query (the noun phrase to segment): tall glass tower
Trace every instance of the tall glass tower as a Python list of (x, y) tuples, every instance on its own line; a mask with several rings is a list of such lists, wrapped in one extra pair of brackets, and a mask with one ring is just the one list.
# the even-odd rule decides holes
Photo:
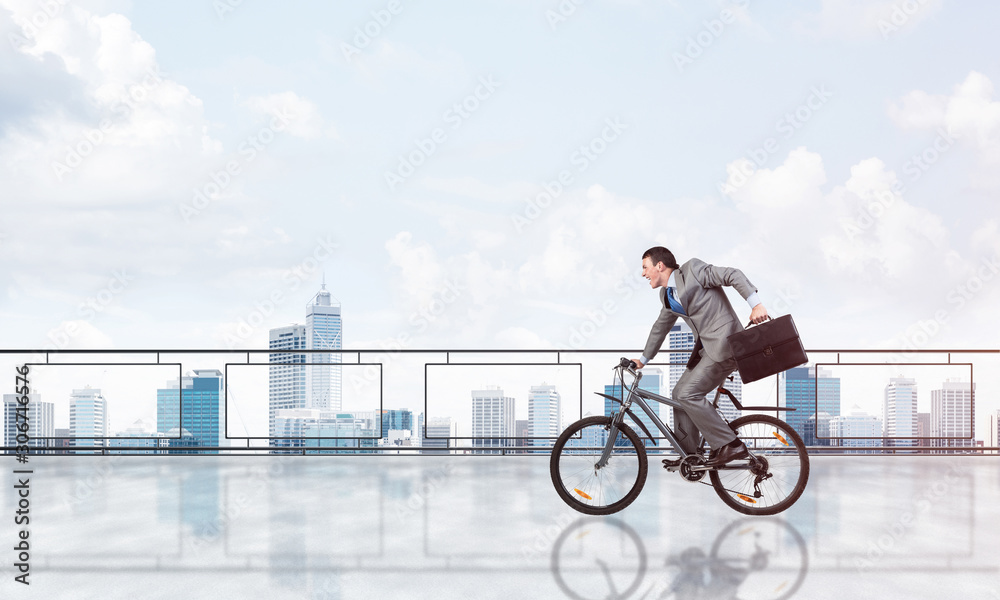
[[(29, 438), (28, 447), (43, 447), (51, 444), (55, 440), (45, 440), (40, 438), (50, 438), (54, 436), (54, 403), (41, 401), (41, 394), (33, 393), (27, 395), (29, 399), (27, 414), (28, 434)], [(17, 445), (16, 440), (19, 431), (16, 426), (25, 420), (17, 421), (17, 408), (23, 407), (18, 401), (19, 395), (11, 394), (3, 394), (3, 426), (5, 446), (13, 447)]]
[[(817, 375), (816, 367), (795, 367), (784, 372), (785, 381), (784, 392), (785, 406), (797, 410), (785, 412), (782, 418), (802, 436), (806, 445), (817, 445), (817, 429), (823, 430), (819, 425), (825, 420), (841, 416), (840, 378), (832, 377), (830, 371), (820, 368)], [(816, 418), (817, 408), (820, 415)]]
[[(661, 388), (663, 377), (663, 370), (653, 367), (644, 367), (642, 371), (643, 376), (639, 383), (639, 388), (662, 396)], [(632, 411), (646, 427), (652, 435), (658, 437), (662, 435), (652, 421), (640, 407), (633, 405)], [(623, 400), (623, 392), (620, 383), (604, 386), (604, 393)], [(605, 397), (604, 402), (604, 416), (610, 416), (614, 412), (620, 409), (621, 405)], [(662, 419), (659, 402), (649, 401), (647, 403), (656, 415)], [(645, 438), (645, 433), (636, 425), (630, 424), (639, 436)], [(644, 439), (645, 446), (656, 446), (657, 442)], [(627, 422), (632, 421), (627, 416)]]
[(341, 365), (342, 333), (341, 304), (333, 299), (325, 284), (325, 279), (321, 289), (307, 305), (306, 318), (306, 348), (312, 350), (330, 350), (335, 352), (327, 353), (309, 353), (307, 360), (306, 372), (308, 407), (324, 410), (340, 411), (342, 404), (342, 369)]
[[(546, 437), (557, 438), (561, 432), (561, 396), (554, 385), (543, 384), (542, 385), (532, 386), (529, 391), (528, 404), (528, 417), (527, 438), (537, 437), (542, 438)], [(528, 441), (529, 446), (552, 446), (556, 440), (537, 439)]]
[[(157, 432), (179, 437), (169, 441), (170, 447), (220, 447), (224, 445), (225, 436), (221, 425), (224, 421), (225, 412), (222, 391), (223, 374), (218, 369), (195, 370), (179, 382), (175, 380), (166, 388), (157, 390)], [(218, 450), (205, 450), (198, 453), (218, 453)]]
[[(916, 380), (912, 378), (897, 377), (891, 378), (886, 386), (883, 407), (884, 434), (885, 438), (911, 438), (917, 436), (917, 387)], [(917, 441), (912, 439), (886, 439), (886, 446), (912, 446), (917, 445)]]
[[(70, 401), (70, 438), (96, 438), (109, 437), (108, 409), (106, 400), (98, 388), (91, 388), (89, 385), (82, 389), (74, 389), (71, 394)], [(88, 440), (81, 440), (73, 439), (71, 442), (73, 446), (93, 446), (97, 447), (104, 446), (106, 441), (102, 439)]]

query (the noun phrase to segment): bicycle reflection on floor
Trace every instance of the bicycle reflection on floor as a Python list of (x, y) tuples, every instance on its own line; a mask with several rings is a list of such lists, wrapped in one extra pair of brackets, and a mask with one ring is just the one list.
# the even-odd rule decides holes
[(734, 521), (721, 530), (708, 551), (695, 547), (667, 556), (660, 567), (646, 565), (657, 561), (648, 557), (641, 538), (631, 526), (616, 518), (583, 517), (575, 521), (562, 532), (552, 548), (550, 567), (557, 584), (569, 598), (581, 600), (611, 600), (631, 598), (646, 600), (684, 599), (781, 600), (793, 597), (801, 585), (808, 570), (808, 553), (803, 538), (791, 524), (780, 518), (751, 518)]

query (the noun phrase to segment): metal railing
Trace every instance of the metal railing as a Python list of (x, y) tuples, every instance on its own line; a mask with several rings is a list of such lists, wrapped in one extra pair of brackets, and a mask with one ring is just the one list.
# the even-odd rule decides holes
[[(184, 364), (173, 359), (188, 355), (207, 356), (218, 355), (226, 360), (225, 369), (232, 365), (296, 366), (286, 362), (254, 362), (253, 357), (287, 354), (298, 355), (319, 354), (340, 356), (341, 362), (329, 363), (342, 366), (379, 365), (379, 411), (385, 410), (382, 404), (383, 368), (397, 357), (407, 355), (444, 355), (444, 362), (424, 362), (425, 378), (423, 382), (425, 390), (424, 415), (428, 414), (426, 391), (426, 366), (431, 365), (515, 365), (511, 362), (481, 363), (464, 363), (459, 357), (473, 355), (510, 355), (551, 356), (555, 362), (532, 362), (523, 364), (579, 366), (582, 398), (583, 364), (563, 361), (568, 357), (580, 355), (637, 356), (640, 351), (635, 349), (419, 349), (401, 348), (397, 349), (295, 349), (291, 350), (273, 349), (228, 350), (218, 349), (41, 349), (0, 349), (0, 359), (7, 359), (8, 364), (109, 366), (145, 365), (178, 366), (179, 377), (183, 376)], [(169, 438), (159, 437), (167, 446), (132, 445), (69, 446), (56, 443), (75, 439), (47, 437), (48, 445), (30, 447), (29, 454), (116, 455), (137, 455), (161, 454), (176, 456), (216, 454), (223, 455), (327, 455), (331, 454), (372, 455), (419, 455), (464, 454), (490, 456), (519, 456), (548, 455), (549, 449), (544, 445), (526, 445), (523, 436), (504, 438), (513, 445), (486, 447), (451, 443), (460, 440), (497, 440), (497, 436), (427, 438), (424, 430), (424, 441), (436, 439), (448, 440), (448, 447), (432, 445), (360, 447), (303, 446), (277, 447), (272, 443), (290, 439), (262, 436), (230, 436), (224, 423), (225, 438), (238, 442), (228, 446), (169, 446)], [(1000, 349), (924, 349), (906, 350), (816, 349), (807, 351), (810, 356), (830, 356), (832, 360), (809, 362), (821, 366), (897, 365), (920, 366), (968, 366), (973, 386), (974, 362), (954, 362), (952, 355), (1000, 357)], [(912, 446), (890, 445), (880, 436), (881, 445), (863, 446), (837, 444), (808, 446), (811, 453), (818, 455), (894, 455), (927, 456), (963, 454), (986, 455), (1000, 451), (998, 445), (964, 446), (936, 446), (931, 443)], [(946, 358), (944, 362), (902, 362), (895, 360), (876, 362), (845, 362), (843, 358), (851, 355), (925, 356), (936, 355)], [(958, 442), (954, 436), (900, 438), (914, 442)], [(100, 356), (113, 355), (141, 359), (146, 362), (99, 361)], [(323, 436), (291, 438), (297, 444), (305, 440), (350, 439), (346, 437)], [(4, 453), (13, 453), (16, 447), (9, 444), (8, 437), (11, 429), (8, 424), (4, 431)], [(687, 361), (650, 363), (649, 367), (683, 365)], [(65, 357), (89, 357), (86, 363), (65, 362)], [(654, 454), (663, 453), (665, 449), (653, 445), (646, 450)], [(684, 350), (663, 349), (662, 354), (688, 353)], [(117, 439), (81, 436), (78, 440)], [(356, 362), (343, 362), (344, 357), (356, 356)], [(776, 385), (775, 406), (779, 404), (779, 391)], [(264, 441), (264, 445), (251, 445), (252, 440)], [(966, 439), (974, 439), (974, 422), (971, 435)], [(9, 419), (5, 405), (4, 418)], [(229, 420), (227, 409), (223, 418)], [(367, 437), (374, 441), (381, 437)]]

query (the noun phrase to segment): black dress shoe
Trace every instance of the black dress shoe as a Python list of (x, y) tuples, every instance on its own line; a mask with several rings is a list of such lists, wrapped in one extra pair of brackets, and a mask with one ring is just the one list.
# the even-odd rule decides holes
[(749, 457), (749, 451), (743, 443), (735, 447), (729, 444), (720, 448), (710, 460), (706, 464), (711, 467), (719, 467), (735, 460), (744, 459)]

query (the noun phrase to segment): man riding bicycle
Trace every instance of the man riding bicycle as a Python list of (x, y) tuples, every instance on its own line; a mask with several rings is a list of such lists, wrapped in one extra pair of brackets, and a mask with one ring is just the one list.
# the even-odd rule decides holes
[[(675, 428), (679, 442), (686, 453), (696, 452), (699, 430), (712, 449), (707, 465), (717, 467), (748, 456), (747, 449), (705, 396), (721, 385), (738, 366), (727, 342), (727, 337), (744, 329), (721, 286), (733, 286), (752, 308), (750, 322), (759, 323), (767, 319), (767, 311), (757, 296), (756, 289), (739, 269), (713, 266), (694, 258), (679, 266), (673, 254), (665, 247), (657, 246), (646, 251), (642, 258), (642, 275), (649, 280), (652, 289), (661, 288), (660, 297), (663, 307), (649, 334), (642, 356), (632, 361), (640, 369), (654, 358), (678, 318), (683, 318), (695, 335), (695, 344), (685, 370), (672, 391), (672, 399), (685, 402), (686, 411), (675, 411)], [(677, 467), (681, 460), (663, 460), (666, 467)]]

